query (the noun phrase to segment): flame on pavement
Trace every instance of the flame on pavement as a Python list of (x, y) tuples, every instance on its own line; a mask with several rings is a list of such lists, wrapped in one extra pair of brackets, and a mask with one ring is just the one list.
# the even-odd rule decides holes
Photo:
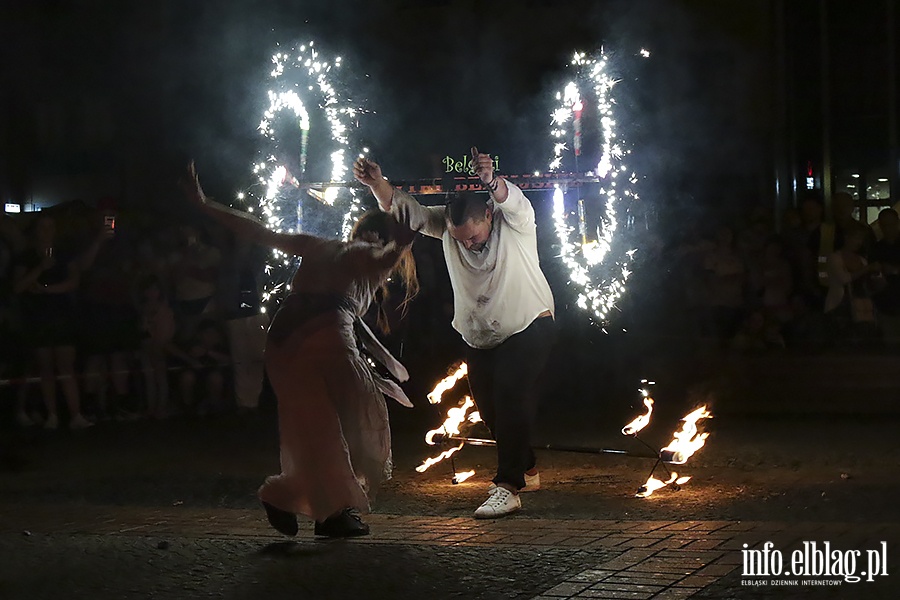
[(682, 419), (684, 422), (680, 431), (676, 431), (673, 435), (673, 441), (660, 451), (664, 461), (679, 465), (685, 464), (692, 455), (704, 446), (709, 434), (708, 432), (699, 432), (697, 424), (698, 420), (712, 418), (711, 414), (704, 405), (691, 412)]
[[(691, 456), (704, 446), (709, 433), (700, 431), (698, 422), (704, 419), (712, 418), (712, 414), (707, 410), (707, 406), (703, 405), (689, 413), (682, 419), (683, 423), (680, 429), (673, 433), (673, 441), (659, 451), (659, 461), (667, 463), (681, 465), (685, 464)], [(635, 436), (650, 423), (654, 402), (646, 388), (641, 388), (641, 392), (646, 409), (646, 413), (639, 416), (622, 428), (623, 435)], [(652, 476), (652, 472), (646, 483), (635, 494), (639, 497), (648, 497), (655, 491), (672, 484), (682, 485), (691, 480), (690, 476), (679, 477), (677, 473), (673, 471), (665, 482)], [(642, 384), (653, 384), (643, 379)]]

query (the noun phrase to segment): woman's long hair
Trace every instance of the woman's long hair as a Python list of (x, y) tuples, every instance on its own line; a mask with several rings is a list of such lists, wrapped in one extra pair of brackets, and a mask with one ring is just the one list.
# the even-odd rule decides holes
[[(407, 314), (410, 301), (418, 294), (420, 288), (417, 276), (415, 260), (411, 251), (412, 245), (410, 244), (403, 249), (402, 253), (380, 288), (378, 294), (378, 313), (377, 324), (384, 333), (391, 333), (385, 305), (390, 295), (389, 288), (390, 279), (394, 276), (398, 276), (405, 290), (404, 298), (398, 307), (403, 317)], [(363, 214), (356, 223), (350, 235), (350, 239), (356, 239), (368, 232), (375, 233), (385, 244), (396, 241), (396, 232), (398, 228), (403, 227), (391, 214), (378, 210), (371, 210)]]

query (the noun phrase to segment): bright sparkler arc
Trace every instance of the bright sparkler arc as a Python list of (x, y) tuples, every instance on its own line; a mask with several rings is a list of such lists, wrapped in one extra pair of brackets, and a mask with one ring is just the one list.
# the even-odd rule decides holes
[[(305, 176), (308, 151), (307, 145), (310, 128), (310, 111), (321, 110), (328, 124), (333, 147), (329, 152), (331, 161), (330, 182), (343, 182), (348, 176), (352, 159), (350, 134), (361, 111), (340, 89), (341, 56), (327, 61), (321, 55), (311, 40), (272, 55), (271, 88), (267, 93), (269, 102), (258, 128), (265, 141), (258, 158), (251, 167), (259, 185), (238, 194), (239, 201), (249, 196), (250, 212), (259, 211), (262, 222), (272, 231), (291, 233), (298, 231), (299, 226), (292, 226), (287, 220), (297, 216), (297, 206), (287, 207), (279, 205), (279, 192), (287, 183), (302, 190), (301, 182)], [(292, 115), (301, 133), (300, 149), (282, 149), (274, 120), (285, 111)], [(349, 204), (343, 218), (340, 235), (344, 240), (348, 239), (353, 224), (361, 211), (362, 196), (357, 189), (349, 188)], [(271, 276), (277, 271), (296, 267), (297, 258), (273, 249), (265, 272)], [(310, 194), (328, 206), (334, 206), (344, 186), (332, 186), (319, 193), (309, 189)], [(287, 287), (287, 281), (268, 281), (263, 296), (264, 303)], [(295, 160), (295, 168), (300, 172), (292, 173), (277, 157), (289, 153)], [(259, 205), (255, 210), (252, 205), (252, 199)]]
[[(608, 322), (610, 313), (625, 290), (625, 283), (630, 275), (629, 266), (635, 249), (629, 250), (612, 264), (608, 264), (619, 225), (616, 215), (622, 201), (638, 199), (633, 187), (638, 178), (632, 171), (624, 183), (619, 180), (630, 171), (623, 160), (629, 152), (622, 145), (615, 121), (613, 88), (617, 81), (608, 71), (609, 58), (602, 50), (595, 59), (577, 51), (570, 64), (576, 71), (575, 77), (556, 96), (558, 103), (551, 115), (552, 123), (550, 134), (554, 140), (553, 153), (549, 166), (551, 172), (562, 171), (564, 160), (571, 155), (576, 161), (582, 153), (582, 114), (585, 104), (579, 88), (589, 86), (596, 101), (596, 116), (602, 141), (596, 173), (603, 181), (598, 200), (605, 200), (605, 215), (597, 232), (597, 240), (588, 240), (583, 199), (579, 199), (578, 211), (580, 242), (571, 241), (576, 230), (568, 223), (569, 214), (565, 205), (565, 189), (558, 184), (554, 186), (553, 213), (555, 228), (560, 244), (560, 256), (569, 273), (571, 284), (578, 289), (577, 305), (590, 313), (592, 319), (602, 325)], [(571, 133), (573, 149), (566, 145)], [(602, 270), (609, 274), (604, 277), (600, 274)]]

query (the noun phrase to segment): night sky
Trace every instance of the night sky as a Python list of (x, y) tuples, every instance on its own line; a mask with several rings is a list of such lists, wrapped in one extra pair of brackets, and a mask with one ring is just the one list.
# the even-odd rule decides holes
[[(7, 194), (46, 188), (41, 181), (71, 182), (85, 172), (106, 174), (85, 178), (112, 192), (138, 196), (145, 187), (159, 194), (170, 193), (173, 176), (188, 157), (195, 157), (211, 191), (229, 194), (247, 182), (260, 137), (256, 129), (264, 107), (272, 52), (298, 41), (315, 40), (325, 57), (342, 55), (348, 84), (373, 112), (361, 122), (362, 133), (391, 178), (439, 177), (441, 156), (464, 154), (471, 145), (502, 156), (501, 171), (512, 173), (545, 169), (549, 154), (549, 112), (554, 91), (560, 89), (572, 51), (606, 48), (626, 77), (621, 98), (627, 122), (620, 125), (635, 148), (635, 163), (647, 179), (651, 196), (666, 196), (698, 169), (707, 175), (696, 179), (693, 197), (739, 170), (753, 171), (755, 159), (745, 158), (761, 143), (757, 125), (765, 120), (766, 91), (757, 84), (766, 75), (765, 11), (738, 2), (541, 0), (339, 2), (260, 0), (110, 2), (97, 0), (38, 0), (26, 3), (5, 1), (2, 15), (8, 86), (1, 92), (6, 124)], [(633, 58), (643, 46), (653, 51), (649, 62)], [(48, 121), (62, 131), (46, 143)]]

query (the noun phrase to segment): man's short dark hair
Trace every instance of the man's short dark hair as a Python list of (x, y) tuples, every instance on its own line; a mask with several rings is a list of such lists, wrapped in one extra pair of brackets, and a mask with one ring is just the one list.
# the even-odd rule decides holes
[(484, 219), (485, 212), (488, 208), (488, 196), (464, 192), (460, 193), (456, 192), (447, 195), (447, 201), (445, 209), (445, 214), (447, 219), (452, 225), (457, 227), (462, 225), (470, 219), (480, 221)]

